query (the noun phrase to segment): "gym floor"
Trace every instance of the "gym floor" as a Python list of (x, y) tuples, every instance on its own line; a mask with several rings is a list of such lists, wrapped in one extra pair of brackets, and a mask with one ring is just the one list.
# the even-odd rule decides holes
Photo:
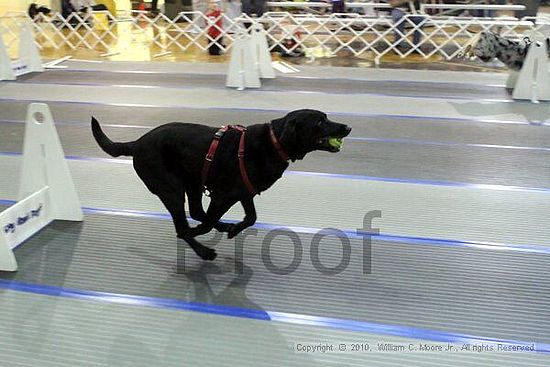
[[(67, 69), (28, 75), (0, 85), (1, 136), (0, 197), (4, 206), (12, 204), (16, 194), (26, 106), (32, 101), (49, 104), (85, 211), (84, 223), (55, 222), (15, 250), (21, 270), (14, 274), (2, 273), (0, 297), (1, 317), (0, 349), (6, 366), (111, 366), (328, 365), (341, 366), (362, 365), (547, 366), (550, 360), (550, 295), (550, 228), (547, 224), (550, 205), (550, 103), (513, 102), (503, 87), (506, 74), (321, 67), (301, 66), (301, 72), (266, 81), (260, 90), (237, 91), (224, 88), (224, 64), (66, 61)], [(108, 158), (94, 143), (89, 127), (90, 116), (96, 116), (113, 140), (132, 140), (154, 127), (170, 121), (195, 122), (211, 125), (264, 123), (296, 108), (324, 109), (333, 120), (349, 123), (354, 129), (340, 154), (316, 152), (293, 165), (279, 183), (256, 199), (259, 219), (254, 232), (232, 241), (210, 233), (202, 241), (216, 246), (220, 257), (213, 263), (199, 262), (190, 252), (179, 252), (170, 218), (158, 199), (147, 191), (135, 174), (129, 160)], [(536, 344), (536, 352), (401, 352), (382, 349), (398, 345), (477, 345), (502, 342)], [(340, 228), (349, 242), (328, 235), (317, 248), (321, 266), (336, 267), (342, 259), (342, 248), (350, 249), (350, 263), (338, 274), (328, 275), (310, 255), (314, 233), (323, 228)], [(370, 351), (301, 353), (296, 346), (321, 344), (369, 345)], [(279, 226), (293, 229), (302, 244), (302, 255), (284, 235), (274, 239), (266, 262), (266, 240)], [(359, 232), (366, 214), (381, 211), (371, 224), (380, 231), (368, 246)], [(272, 268), (286, 266), (300, 258), (291, 274), (279, 274)], [(227, 214), (229, 220), (240, 219), (240, 208)]]
[[(373, 366), (548, 366), (550, 362), (550, 225), (550, 104), (513, 101), (504, 87), (506, 73), (300, 66), (300, 72), (265, 81), (261, 89), (238, 92), (224, 87), (226, 64), (111, 61), (89, 62), (68, 60), (68, 68), (23, 76), (16, 81), (0, 83), (0, 204), (5, 208), (16, 200), (26, 108), (31, 101), (49, 104), (86, 215), (83, 223), (54, 222), (15, 250), (20, 268), (17, 273), (0, 273), (0, 349), (3, 366)], [(112, 140), (131, 141), (155, 126), (172, 121), (193, 122), (211, 125), (265, 123), (299, 107), (325, 110), (333, 120), (351, 124), (353, 131), (339, 154), (316, 152), (295, 163), (274, 187), (257, 198), (258, 224), (246, 235), (230, 241), (214, 233), (202, 237), (203, 242), (216, 247), (220, 257), (212, 263), (202, 262), (178, 245), (170, 218), (158, 199), (145, 189), (126, 158), (112, 159), (99, 150), (90, 133), (90, 116), (96, 116)], [(535, 351), (511, 352), (481, 350), (497, 344), (534, 346)], [(279, 227), (291, 228), (302, 246), (281, 235), (268, 242)], [(342, 238), (328, 236), (314, 246), (322, 228), (339, 228)], [(334, 345), (334, 351), (304, 353), (303, 346)], [(327, 274), (326, 268), (337, 267), (345, 254), (349, 250), (349, 263), (336, 274)], [(294, 271), (283, 275), (273, 267), (284, 268), (296, 260)], [(225, 218), (238, 221), (243, 213), (238, 207)], [(447, 348), (440, 352), (422, 350), (423, 346)], [(372, 230), (363, 223), (373, 215)], [(370, 246), (363, 232), (373, 233)]]

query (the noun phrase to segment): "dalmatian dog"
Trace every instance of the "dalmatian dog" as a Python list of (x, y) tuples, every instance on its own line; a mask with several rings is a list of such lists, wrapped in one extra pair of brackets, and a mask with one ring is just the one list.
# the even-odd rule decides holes
[[(505, 38), (495, 33), (488, 31), (484, 31), (475, 36), (465, 47), (460, 56), (477, 57), (484, 62), (488, 62), (496, 57), (510, 69), (517, 71), (522, 67), (531, 43), (530, 39), (526, 37), (521, 40), (513, 40)], [(547, 44), (550, 58), (550, 39), (546, 39)]]

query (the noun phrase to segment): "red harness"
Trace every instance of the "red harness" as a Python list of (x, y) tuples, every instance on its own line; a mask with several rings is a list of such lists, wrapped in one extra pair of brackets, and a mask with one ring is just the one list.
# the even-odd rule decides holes
[[(214, 158), (222, 137), (228, 130), (233, 129), (241, 133), (239, 144), (238, 155), (240, 173), (244, 184), (251, 195), (259, 194), (250, 181), (246, 168), (244, 159), (245, 153), (245, 137), (247, 129), (240, 125), (229, 125), (227, 126), (222, 126), (215, 134), (205, 158), (205, 160), (202, 171), (202, 184), (205, 192), (207, 192), (207, 185), (206, 185), (209, 173), (210, 166)], [(270, 126), (270, 138), (275, 149), (282, 160), (287, 161), (289, 158), (283, 149)]]

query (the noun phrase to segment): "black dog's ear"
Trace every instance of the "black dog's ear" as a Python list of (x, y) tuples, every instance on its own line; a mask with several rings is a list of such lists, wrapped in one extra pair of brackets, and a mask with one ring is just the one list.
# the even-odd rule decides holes
[[(281, 143), (288, 151), (293, 151), (296, 144), (296, 119), (286, 119), (283, 125), (281, 135), (280, 137)], [(291, 160), (294, 161), (294, 159)]]
[(284, 123), (282, 132), (281, 136), (281, 140), (287, 141), (290, 143), (295, 143), (296, 139), (296, 120), (294, 119), (287, 119)]
[(280, 142), (283, 148), (289, 156), (292, 161), (296, 159), (292, 157), (297, 143), (296, 128), (296, 120), (295, 115), (291, 113), (283, 117), (278, 119), (272, 120), (272, 125), (277, 133)]

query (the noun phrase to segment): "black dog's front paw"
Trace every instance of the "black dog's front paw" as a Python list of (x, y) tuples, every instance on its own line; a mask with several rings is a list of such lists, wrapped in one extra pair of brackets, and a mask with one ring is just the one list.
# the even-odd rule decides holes
[(233, 224), (228, 223), (218, 222), (215, 227), (216, 230), (222, 233), (224, 233), (229, 232), (229, 231), (233, 225)]
[(227, 238), (230, 239), (234, 238), (236, 236), (240, 233), (238, 226), (234, 225), (233, 225), (229, 228)]
[(240, 232), (239, 226), (235, 224), (225, 223), (221, 223), (221, 222), (216, 225), (216, 229), (220, 232), (224, 233), (228, 233), (227, 238), (231, 239), (238, 235)]
[(202, 248), (198, 251), (196, 251), (197, 255), (202, 258), (201, 259), (209, 261), (213, 261), (217, 256), (217, 254), (215, 250), (204, 247), (205, 248)]

